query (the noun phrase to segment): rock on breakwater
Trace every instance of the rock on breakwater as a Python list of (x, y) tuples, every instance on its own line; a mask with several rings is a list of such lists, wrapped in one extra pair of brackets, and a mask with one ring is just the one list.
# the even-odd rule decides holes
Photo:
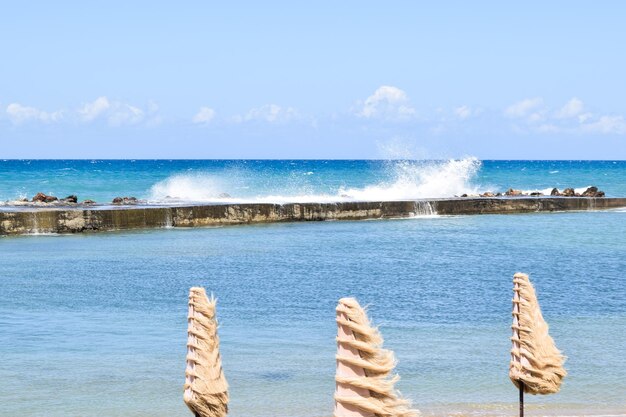
[(435, 199), (410, 201), (315, 203), (268, 204), (263, 203), (181, 206), (154, 206), (47, 208), (0, 208), (0, 235), (8, 235), (42, 233), (78, 233), (82, 232), (170, 227), (190, 227), (273, 222), (338, 220), (356, 220), (411, 217), (426, 214), (455, 215), (521, 213), (547, 211), (588, 210), (626, 207), (626, 198), (541, 197), (489, 198), (474, 198)]

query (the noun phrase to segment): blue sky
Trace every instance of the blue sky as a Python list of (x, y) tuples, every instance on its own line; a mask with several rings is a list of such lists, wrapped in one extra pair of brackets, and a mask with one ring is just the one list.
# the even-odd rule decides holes
[(43, 2), (26, 1), (3, 4), (0, 21), (0, 158), (365, 158), (398, 157), (435, 158), (473, 155), (485, 159), (626, 159), (626, 26), (626, 3), (567, 1), (541, 2), (354, 2), (177, 2)]

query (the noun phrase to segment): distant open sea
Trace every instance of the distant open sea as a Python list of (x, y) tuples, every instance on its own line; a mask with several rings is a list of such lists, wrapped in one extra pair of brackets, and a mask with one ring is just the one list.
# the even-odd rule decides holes
[[(513, 273), (529, 272), (556, 344), (569, 358), (565, 365), (569, 373), (559, 394), (527, 398), (527, 416), (626, 415), (626, 210), (608, 211), (474, 216), (427, 216), (398, 220), (297, 223), (67, 235), (40, 235), (0, 238), (0, 416), (127, 416), (190, 417), (182, 398), (185, 364), (187, 297), (189, 286), (202, 285), (217, 296), (223, 366), (231, 387), (231, 415), (243, 417), (328, 417), (332, 415), (335, 365), (335, 304), (340, 297), (355, 296), (364, 304), (398, 359), (399, 388), (425, 416), (514, 416), (517, 412), (517, 391), (508, 378)], [(530, 191), (597, 186), (609, 196), (626, 196), (626, 161), (484, 161), (468, 158), (448, 161), (143, 161), (74, 161), (66, 160), (0, 161), (0, 201), (10, 201), (42, 192), (62, 197), (71, 194), (105, 203), (117, 196), (135, 196), (154, 204), (305, 201), (390, 200), (442, 197), (515, 188)]]
[(395, 200), (434, 197), (450, 197), (487, 191), (502, 192), (512, 187), (520, 190), (549, 192), (554, 186), (562, 190), (567, 187), (580, 188), (596, 185), (610, 196), (626, 196), (626, 161), (483, 161), (469, 157), (461, 160), (433, 161), (389, 160), (107, 160), (0, 160), (0, 201), (30, 198), (38, 192), (55, 195), (60, 198), (72, 194), (99, 202), (110, 202), (115, 196), (134, 196), (154, 203), (197, 202), (213, 202), (218, 203), (252, 201), (265, 202), (364, 200)]

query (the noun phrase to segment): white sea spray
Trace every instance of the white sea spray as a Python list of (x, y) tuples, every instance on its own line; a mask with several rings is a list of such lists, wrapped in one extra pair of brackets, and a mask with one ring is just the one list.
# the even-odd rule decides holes
[(148, 200), (155, 203), (192, 202), (218, 203), (241, 202), (287, 203), (292, 202), (318, 202), (322, 203), (346, 201), (375, 201), (408, 200), (426, 198), (449, 197), (477, 193), (477, 188), (473, 183), (482, 164), (476, 157), (442, 161), (419, 161), (411, 160), (389, 161), (387, 165), (387, 178), (359, 187), (340, 186), (333, 190), (324, 192), (310, 184), (305, 178), (310, 177), (315, 172), (307, 171), (300, 175), (289, 176), (284, 187), (265, 182), (250, 176), (241, 176), (230, 173), (215, 174), (211, 173), (182, 173), (173, 175), (153, 185), (150, 190)]

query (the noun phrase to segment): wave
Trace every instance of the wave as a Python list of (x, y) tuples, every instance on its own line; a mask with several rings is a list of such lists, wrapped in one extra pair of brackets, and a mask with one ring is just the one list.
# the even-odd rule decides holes
[(459, 160), (450, 160), (442, 162), (397, 161), (394, 166), (395, 173), (393, 181), (359, 188), (340, 189), (340, 194), (356, 200), (379, 201), (427, 198), (441, 198), (457, 196), (464, 194), (476, 194), (478, 189), (470, 184), (480, 169), (481, 163), (478, 159), (472, 157)]
[[(307, 187), (292, 187), (295, 191), (277, 194), (268, 189), (267, 193), (254, 196), (249, 194), (249, 190), (264, 188), (253, 184), (237, 184), (230, 178), (219, 177), (211, 174), (180, 174), (172, 176), (152, 186), (149, 193), (148, 202), (155, 204), (211, 203), (223, 204), (232, 203), (273, 203), (282, 204), (294, 202), (311, 202), (330, 203), (342, 200), (338, 195), (307, 192), (300, 189)], [(237, 192), (245, 194), (239, 196)]]
[(230, 197), (225, 190), (226, 188), (219, 179), (207, 174), (177, 174), (155, 184), (151, 187), (149, 200), (152, 202), (214, 202), (226, 199)]
[[(274, 179), (256, 179), (255, 175), (247, 176), (244, 183), (239, 175), (225, 173), (221, 176), (207, 173), (177, 174), (155, 184), (150, 188), (148, 200), (153, 203), (186, 203), (190, 202), (221, 203), (260, 202), (266, 203), (315, 202), (325, 203), (347, 201), (378, 201), (411, 200), (426, 198), (442, 198), (477, 193), (477, 188), (472, 184), (482, 164), (478, 159), (472, 157), (458, 160), (438, 161), (391, 161), (386, 165), (384, 175), (387, 179), (359, 187), (350, 187), (340, 186), (329, 192), (323, 183), (313, 186), (304, 179), (295, 181), (292, 175), (288, 187), (276, 186), (283, 175), (279, 175)], [(300, 178), (313, 176), (313, 171), (307, 171)], [(257, 195), (251, 195), (251, 190), (257, 190)]]
[[(548, 196), (550, 195), (554, 187), (548, 187), (550, 188), (538, 189), (533, 189), (521, 190), (522, 192), (526, 194), (530, 194), (536, 192), (538, 192)], [(586, 186), (584, 187), (578, 187), (574, 188), (575, 193), (581, 194), (585, 192), (590, 186)], [(562, 188), (558, 188), (561, 193), (566, 187)]]

